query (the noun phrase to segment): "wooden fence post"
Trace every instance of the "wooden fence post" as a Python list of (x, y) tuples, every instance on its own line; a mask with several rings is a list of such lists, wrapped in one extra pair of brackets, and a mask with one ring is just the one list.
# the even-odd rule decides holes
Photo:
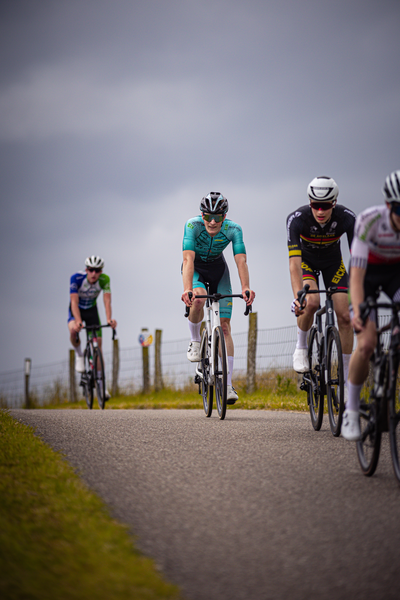
[(76, 385), (75, 374), (75, 351), (72, 349), (70, 349), (69, 354), (69, 401), (73, 403), (77, 401)]
[(114, 397), (118, 396), (119, 390), (118, 384), (119, 368), (119, 340), (114, 338), (113, 342), (112, 363), (112, 396)]
[(257, 336), (257, 313), (250, 312), (249, 317), (248, 343), (247, 366), (247, 393), (251, 393), (254, 392), (256, 385), (256, 358)]
[(155, 332), (155, 391), (159, 391), (163, 389), (162, 369), (161, 360), (161, 344), (162, 330), (157, 329)]
[[(149, 364), (149, 347), (144, 345), (142, 347), (142, 355), (143, 377), (143, 393), (148, 393), (150, 389), (150, 385)], [(141, 332), (145, 333), (148, 332), (148, 328), (142, 328)]]
[(25, 402), (25, 408), (28, 409), (30, 408), (29, 387), (29, 381), (31, 369), (31, 360), (32, 359), (29, 358), (25, 359), (25, 370), (24, 368), (25, 376), (25, 384), (24, 388)]

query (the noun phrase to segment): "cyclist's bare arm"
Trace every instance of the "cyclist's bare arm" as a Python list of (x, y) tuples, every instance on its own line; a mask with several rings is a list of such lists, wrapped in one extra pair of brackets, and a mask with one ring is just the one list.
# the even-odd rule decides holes
[(103, 299), (104, 303), (107, 322), (114, 330), (117, 326), (117, 322), (113, 319), (112, 319), (111, 298), (111, 293), (109, 293), (103, 292)]
[[(191, 250), (183, 250), (183, 262), (182, 271), (183, 283), (184, 291), (181, 298), (184, 303), (188, 306), (192, 306), (194, 298), (193, 289), (192, 290), (193, 284), (194, 266), (195, 252)], [(192, 296), (190, 299), (188, 293), (191, 292)]]
[[(235, 260), (238, 270), (239, 277), (241, 284), (243, 297), (245, 300), (247, 305), (249, 306), (253, 303), (255, 296), (255, 292), (250, 289), (249, 278), (249, 274), (246, 254), (242, 253), (243, 254), (237, 254), (234, 256)], [(246, 295), (247, 290), (249, 292), (249, 296)]]
[[(297, 293), (303, 288), (302, 263), (302, 256), (294, 256), (289, 258), (289, 267), (291, 283), (293, 293), (295, 308), (295, 315), (298, 316), (304, 314), (304, 307), (301, 311), (299, 302), (297, 298)], [(306, 298), (304, 302), (306, 305)]]
[(81, 316), (79, 308), (79, 295), (76, 293), (70, 293), (71, 312), (75, 320), (74, 323), (74, 327), (75, 331), (79, 332), (82, 329), (83, 325)]
[(350, 290), (353, 313), (352, 324), (356, 331), (360, 331), (365, 328), (365, 325), (361, 319), (359, 306), (364, 300), (364, 282), (366, 271), (366, 269), (352, 266), (350, 272)]

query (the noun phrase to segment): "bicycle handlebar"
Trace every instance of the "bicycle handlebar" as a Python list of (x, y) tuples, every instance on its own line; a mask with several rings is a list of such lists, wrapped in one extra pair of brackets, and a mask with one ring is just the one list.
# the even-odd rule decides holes
[[(370, 313), (373, 309), (377, 309), (381, 308), (384, 309), (388, 309), (392, 311), (392, 313), (399, 312), (400, 310), (400, 302), (395, 302), (391, 303), (383, 302), (378, 303), (374, 297), (368, 296), (366, 300), (359, 305), (360, 313), (360, 318), (364, 325)], [(389, 329), (390, 325), (386, 328)]]
[(309, 294), (325, 293), (328, 295), (332, 295), (336, 293), (347, 293), (348, 288), (339, 288), (335, 286), (332, 286), (325, 290), (316, 289), (310, 290), (309, 284), (305, 284), (302, 290), (298, 291), (297, 296), (300, 306), (301, 311), (305, 307), (304, 303), (306, 295)]
[[(108, 324), (104, 325), (86, 325), (82, 327), (82, 330), (85, 329), (89, 332), (92, 331), (96, 331), (100, 329), (101, 328), (112, 327)], [(116, 329), (113, 329), (112, 340), (115, 340), (116, 336)], [(77, 342), (78, 340), (78, 334), (77, 332), (76, 336)]]
[[(240, 298), (244, 299), (242, 294), (228, 294), (224, 295), (219, 293), (210, 294), (198, 295), (197, 294), (196, 298), (212, 299), (212, 301), (217, 302), (224, 298)], [(245, 316), (248, 316), (249, 313), (252, 312), (252, 306), (246, 305), (246, 309), (244, 313)], [(190, 312), (190, 307), (186, 306), (184, 317), (188, 317)], [(247, 298), (251, 297), (250, 296), (250, 291), (245, 291)], [(190, 300), (192, 297), (192, 292), (188, 293)]]

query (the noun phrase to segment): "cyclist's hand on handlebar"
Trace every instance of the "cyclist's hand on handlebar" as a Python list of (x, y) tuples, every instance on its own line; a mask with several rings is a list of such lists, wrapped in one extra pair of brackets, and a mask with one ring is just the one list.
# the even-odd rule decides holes
[(108, 325), (114, 329), (116, 328), (117, 324), (116, 320), (112, 319), (111, 319), (108, 321)]
[(303, 306), (301, 309), (300, 303), (298, 299), (294, 299), (291, 304), (291, 310), (295, 315), (297, 317), (303, 314), (304, 314), (305, 307), (307, 303), (307, 301), (305, 298), (303, 302)]
[(243, 297), (246, 302), (247, 306), (251, 306), (255, 298), (255, 292), (249, 289), (250, 288), (246, 288), (242, 290)]
[(185, 306), (191, 307), (195, 298), (195, 296), (193, 292), (193, 290), (185, 290), (181, 297), (182, 301), (187, 305)]
[(75, 329), (76, 333), (79, 333), (83, 327), (83, 322), (81, 321), (76, 321), (75, 319)]

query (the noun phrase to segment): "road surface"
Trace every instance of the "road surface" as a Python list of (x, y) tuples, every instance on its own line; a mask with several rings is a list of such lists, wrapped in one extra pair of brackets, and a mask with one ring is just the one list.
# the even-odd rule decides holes
[(362, 475), (357, 461), (355, 444), (331, 436), (327, 417), (319, 433), (312, 429), (308, 414), (266, 411), (229, 410), (223, 423), (214, 415), (208, 420), (201, 410), (10, 410), (13, 416), (37, 428), (37, 434), (56, 450), (62, 451), (86, 482), (110, 506), (113, 516), (126, 523), (137, 537), (138, 548), (153, 558), (169, 580), (180, 585), (187, 600), (255, 600), (392, 599), (400, 597), (398, 565), (400, 542), (400, 487), (393, 476), (387, 433), (383, 437), (381, 457), (376, 474), (370, 479)]

